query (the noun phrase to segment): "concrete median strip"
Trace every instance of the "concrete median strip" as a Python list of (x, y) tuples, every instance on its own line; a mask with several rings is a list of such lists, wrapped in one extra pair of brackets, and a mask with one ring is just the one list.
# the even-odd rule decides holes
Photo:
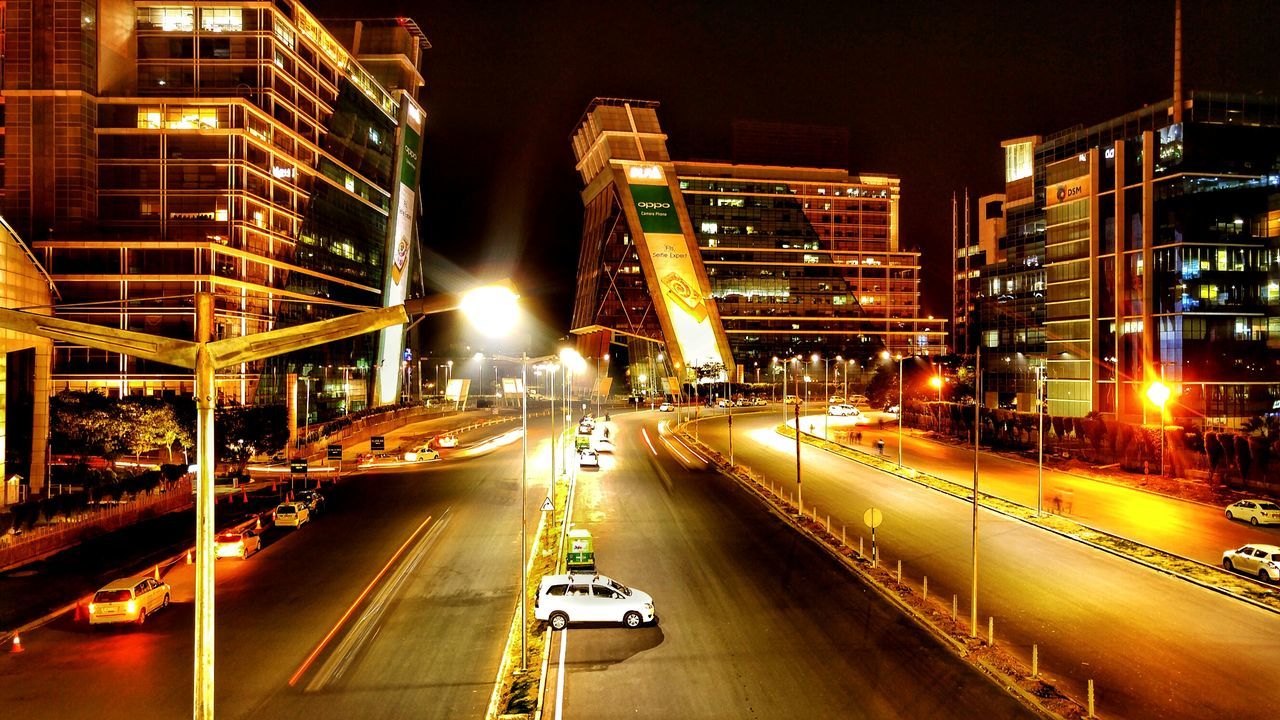
[(677, 431), (683, 439), (705, 455), (720, 473), (733, 480), (756, 497), (775, 515), (801, 533), (861, 578), (881, 596), (898, 608), (960, 658), (993, 680), (1041, 717), (1071, 720), (1088, 717), (1086, 708), (1065, 695), (1048, 682), (1043, 672), (1035, 676), (1022, 662), (1003, 649), (969, 636), (969, 628), (952, 616), (951, 611), (903, 582), (886, 566), (873, 564), (870, 558), (849, 545), (816, 518), (801, 515), (791, 501), (775, 493), (767, 482), (746, 468), (730, 465), (724, 456), (692, 437), (682, 425)]
[[(1273, 612), (1280, 613), (1280, 593), (1257, 581), (1228, 572), (1224, 569), (1165, 551), (1110, 533), (1099, 530), (1058, 515), (1048, 514), (1036, 517), (1035, 509), (982, 492), (979, 505), (987, 509), (1038, 527), (1156, 570)], [(801, 440), (806, 444), (901, 478), (964, 500), (972, 500), (972, 488), (884, 460), (869, 454), (802, 433)], [(779, 425), (775, 432), (793, 439), (795, 430), (788, 425)]]

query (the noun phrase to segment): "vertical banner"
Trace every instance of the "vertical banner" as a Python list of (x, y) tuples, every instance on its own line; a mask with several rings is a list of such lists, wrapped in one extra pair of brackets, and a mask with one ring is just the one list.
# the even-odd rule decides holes
[[(408, 95), (401, 92), (396, 154), (397, 166), (392, 197), (393, 214), (389, 219), (386, 245), (383, 293), (383, 307), (401, 304), (406, 297), (415, 232), (417, 193), (421, 162), (423, 113)], [(396, 402), (400, 396), (402, 354), (404, 349), (404, 326), (398, 325), (380, 330), (375, 403), (382, 405)]]

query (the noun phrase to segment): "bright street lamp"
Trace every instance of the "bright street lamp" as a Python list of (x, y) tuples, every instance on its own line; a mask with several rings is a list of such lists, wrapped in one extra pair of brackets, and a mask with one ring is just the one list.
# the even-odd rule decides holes
[[(1163, 477), (1165, 470), (1165, 434), (1164, 427), (1165, 406), (1172, 394), (1171, 389), (1161, 380), (1156, 380), (1149, 385), (1146, 392), (1147, 399), (1158, 408), (1160, 415), (1160, 473)], [(1160, 371), (1163, 377), (1163, 364)]]
[(480, 287), (466, 293), (462, 298), (459, 308), (467, 319), (484, 335), (492, 337), (501, 337), (507, 335), (513, 328), (519, 317), (518, 306), (518, 296), (509, 286), (499, 284)]
[(941, 433), (942, 427), (942, 391), (944, 384), (944, 379), (939, 375), (936, 374), (929, 379), (930, 386), (934, 387), (938, 392), (938, 413), (937, 424), (938, 432)]

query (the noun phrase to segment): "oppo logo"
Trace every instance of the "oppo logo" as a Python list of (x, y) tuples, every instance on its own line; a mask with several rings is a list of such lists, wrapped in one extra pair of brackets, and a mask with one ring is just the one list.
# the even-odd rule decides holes
[(671, 203), (663, 202), (637, 202), (637, 207), (641, 209), (657, 210), (662, 209), (671, 209)]

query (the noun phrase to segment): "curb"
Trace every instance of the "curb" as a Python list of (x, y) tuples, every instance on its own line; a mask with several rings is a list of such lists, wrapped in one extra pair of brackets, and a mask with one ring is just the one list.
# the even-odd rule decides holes
[[(1148, 568), (1180, 579), (1206, 589), (1280, 615), (1280, 607), (1255, 600), (1219, 586), (1213, 585), (1173, 569), (1159, 566), (1143, 559), (1046, 525), (1040, 524), (983, 501), (982, 507), (1033, 527), (1051, 532), (1060, 536)], [(814, 438), (802, 432), (802, 442), (810, 446), (852, 461), (871, 469), (962, 500), (972, 500), (972, 490), (963, 496), (921, 481), (915, 477), (894, 472), (868, 463), (850, 453), (866, 454), (831, 441), (826, 441), (839, 446), (839, 450), (818, 445)], [(1084, 530), (1120, 540), (1165, 556), (1200, 567), (1215, 574), (1227, 574), (1223, 569), (1138, 542), (1117, 534), (1097, 529), (1074, 520), (1068, 520)], [(1230, 579), (1246, 582), (1265, 589), (1275, 595), (1274, 589), (1246, 576), (1229, 574)], [(1021, 507), (1026, 507), (999, 496), (981, 493), (986, 496)], [(936, 477), (927, 473), (915, 471), (917, 476)], [(775, 428), (775, 432), (786, 437), (780, 429)], [(944, 482), (956, 484), (943, 478), (935, 478)]]

